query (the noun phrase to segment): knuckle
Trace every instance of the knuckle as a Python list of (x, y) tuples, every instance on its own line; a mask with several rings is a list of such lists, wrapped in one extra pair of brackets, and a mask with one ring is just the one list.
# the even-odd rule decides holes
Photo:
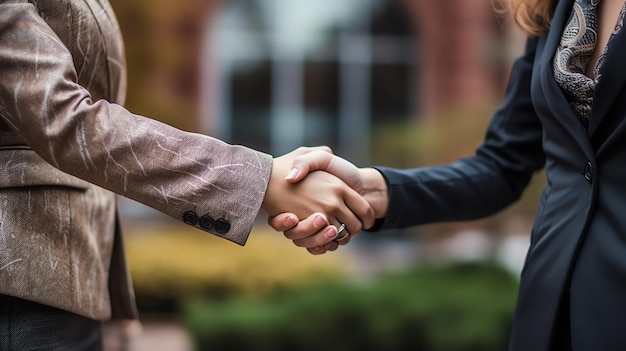
[(355, 229), (354, 234), (359, 233), (361, 230), (362, 232), (363, 227), (361, 222), (360, 222), (355, 226), (354, 231)]

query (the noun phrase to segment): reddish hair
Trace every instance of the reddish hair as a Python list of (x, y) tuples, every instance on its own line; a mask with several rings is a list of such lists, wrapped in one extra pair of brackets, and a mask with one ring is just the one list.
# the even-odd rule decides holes
[(499, 10), (510, 13), (517, 24), (524, 32), (531, 36), (538, 36), (544, 34), (548, 31), (556, 5), (558, 0), (498, 0)]

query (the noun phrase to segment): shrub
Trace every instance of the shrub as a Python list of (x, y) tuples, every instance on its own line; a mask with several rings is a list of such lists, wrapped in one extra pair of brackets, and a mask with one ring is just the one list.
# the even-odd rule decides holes
[(328, 283), (304, 290), (295, 290), (260, 299), (242, 299), (230, 301), (213, 301), (205, 299), (188, 304), (183, 315), (199, 350), (365, 350), (382, 350), (493, 351), (506, 349), (513, 310), (517, 281), (501, 268), (492, 264), (465, 264), (442, 267), (424, 267), (382, 276), (366, 284), (343, 282)]
[(184, 300), (198, 296), (216, 298), (240, 296), (259, 296), (295, 286), (306, 285), (318, 280), (337, 279), (345, 274), (341, 269), (340, 255), (311, 256), (304, 249), (296, 247), (279, 233), (271, 231), (264, 226), (256, 226), (244, 247), (214, 236), (180, 225), (163, 225), (155, 228), (144, 227), (131, 229), (126, 238), (126, 249), (139, 307), (142, 311), (159, 312), (175, 312)]

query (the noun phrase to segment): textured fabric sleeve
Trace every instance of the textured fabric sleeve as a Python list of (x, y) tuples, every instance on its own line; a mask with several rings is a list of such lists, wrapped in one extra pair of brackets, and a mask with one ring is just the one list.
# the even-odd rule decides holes
[[(93, 100), (87, 89), (79, 85), (71, 54), (30, 3), (23, 1), (0, 1), (0, 116), (25, 142), (40, 157), (57, 169), (147, 205), (196, 227), (241, 244), (245, 243), (263, 200), (272, 165), (271, 156), (240, 146), (230, 145), (208, 136), (182, 131), (152, 119), (132, 114), (121, 106), (102, 100)], [(202, 216), (213, 219), (212, 225), (200, 225)]]
[(531, 99), (530, 86), (536, 44), (536, 39), (529, 39), (524, 54), (514, 62), (505, 99), (492, 117), (484, 141), (477, 150), (475, 155), (447, 165), (402, 170), (382, 167), (377, 167), (384, 176), (388, 184), (389, 194), (389, 206), (386, 218), (376, 225), (376, 230), (399, 228), (435, 222), (477, 219), (495, 213), (517, 200), (530, 181), (532, 174), (544, 166), (545, 158), (542, 147), (542, 126), (535, 112)]

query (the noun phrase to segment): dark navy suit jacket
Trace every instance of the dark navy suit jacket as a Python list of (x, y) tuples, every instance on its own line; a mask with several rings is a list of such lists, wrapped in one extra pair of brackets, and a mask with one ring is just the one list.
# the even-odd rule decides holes
[(527, 185), (533, 173), (545, 167), (547, 184), (542, 195), (532, 232), (530, 246), (522, 273), (510, 345), (512, 351), (540, 351), (549, 349), (561, 300), (567, 290), (570, 294), (570, 303), (572, 342), (575, 350), (626, 350), (626, 37), (623, 32), (615, 37), (601, 70), (601, 76), (595, 92), (589, 126), (585, 129), (579, 121), (553, 77), (552, 63), (562, 32), (571, 12), (573, 0), (563, 0), (558, 3), (549, 33), (545, 36), (529, 39), (524, 54), (514, 63), (505, 100), (494, 114), (487, 131), (484, 143), (478, 148), (475, 155), (444, 166), (401, 170), (379, 167), (389, 184), (390, 207), (381, 229), (406, 227), (426, 223), (479, 218), (494, 213), (517, 200)]

